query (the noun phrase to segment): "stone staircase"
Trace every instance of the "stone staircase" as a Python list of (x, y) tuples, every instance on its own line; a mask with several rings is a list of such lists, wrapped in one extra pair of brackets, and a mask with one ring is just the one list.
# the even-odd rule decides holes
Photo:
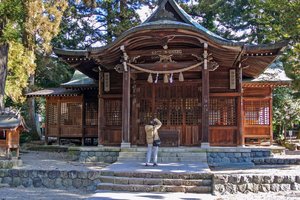
[[(160, 149), (159, 147), (158, 158), (158, 163), (182, 162), (198, 162), (207, 163), (207, 158), (206, 151), (202, 149), (189, 147), (190, 148), (171, 148), (161, 147)], [(122, 150), (119, 154), (118, 161), (128, 161), (132, 160), (136, 161), (143, 162), (145, 161), (147, 148), (129, 148), (127, 149), (122, 149)]]
[(212, 174), (208, 173), (182, 173), (160, 172), (121, 172), (105, 171), (100, 178), (100, 182), (97, 186), (98, 190), (126, 191), (133, 192), (174, 192), (197, 193), (212, 193)]

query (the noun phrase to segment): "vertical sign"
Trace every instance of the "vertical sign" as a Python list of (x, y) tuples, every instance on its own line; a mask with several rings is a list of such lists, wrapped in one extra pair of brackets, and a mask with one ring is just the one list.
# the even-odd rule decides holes
[(110, 74), (107, 72), (105, 72), (104, 75), (104, 90), (105, 92), (109, 92), (110, 90)]
[(230, 89), (236, 89), (236, 70), (234, 69), (230, 69), (229, 71), (229, 75)]

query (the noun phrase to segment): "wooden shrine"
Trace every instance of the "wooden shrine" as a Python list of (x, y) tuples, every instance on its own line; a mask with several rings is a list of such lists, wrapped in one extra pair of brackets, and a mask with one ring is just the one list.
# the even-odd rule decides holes
[(18, 112), (11, 110), (0, 111), (0, 154), (1, 154), (6, 157), (19, 157), (19, 150), (20, 146), (19, 141), (20, 135), (23, 130), (27, 130), (26, 126), (23, 119), (18, 113)]
[[(283, 42), (265, 45), (254, 45), (231, 41), (214, 34), (191, 19), (189, 15), (182, 10), (174, 0), (162, 0), (158, 8), (144, 23), (125, 32), (111, 43), (105, 46), (83, 50), (77, 50), (55, 49), (55, 54), (77, 70), (72, 80), (59, 88), (49, 89), (28, 94), (28, 96), (46, 96), (47, 106), (46, 137), (69, 138), (79, 138), (83, 144), (116, 145), (123, 147), (129, 147), (133, 145), (144, 146), (146, 142), (144, 127), (152, 118), (157, 117), (162, 121), (163, 125), (159, 132), (164, 146), (239, 146), (249, 142), (259, 142), (262, 138), (272, 142), (272, 91), (274, 87), (288, 85), (290, 81), (278, 63), (273, 61), (282, 53), (288, 42)], [(266, 69), (278, 73), (274, 76), (266, 73)]]

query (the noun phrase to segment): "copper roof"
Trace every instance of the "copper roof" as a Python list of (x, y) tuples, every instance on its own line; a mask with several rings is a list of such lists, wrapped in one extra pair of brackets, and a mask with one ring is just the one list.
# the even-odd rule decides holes
[(81, 94), (81, 92), (77, 90), (72, 90), (61, 87), (59, 88), (51, 88), (37, 91), (29, 93), (26, 94), (27, 97), (33, 97), (50, 96), (77, 96)]

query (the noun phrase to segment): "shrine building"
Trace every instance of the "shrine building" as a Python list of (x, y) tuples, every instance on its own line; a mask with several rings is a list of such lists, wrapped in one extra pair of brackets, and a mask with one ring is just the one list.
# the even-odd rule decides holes
[(29, 97), (42, 96), (46, 98), (46, 139), (53, 136), (59, 140), (66, 139), (79, 139), (83, 145), (96, 145), (130, 147), (135, 146), (146, 146), (146, 139), (144, 127), (154, 117), (160, 119), (163, 124), (159, 131), (163, 146), (197, 146), (201, 147), (218, 146), (242, 146), (249, 143), (267, 141), (271, 146), (273, 137), (272, 126), (272, 90), (276, 87), (289, 85), (291, 80), (287, 76), (276, 59), (288, 45), (286, 41), (271, 44), (255, 45), (232, 41), (223, 38), (205, 28), (196, 22), (173, 0), (162, 0), (154, 13), (143, 23), (126, 31), (107, 46), (79, 50), (55, 49), (54, 53), (76, 71), (72, 79), (58, 88), (52, 88), (30, 93)]

